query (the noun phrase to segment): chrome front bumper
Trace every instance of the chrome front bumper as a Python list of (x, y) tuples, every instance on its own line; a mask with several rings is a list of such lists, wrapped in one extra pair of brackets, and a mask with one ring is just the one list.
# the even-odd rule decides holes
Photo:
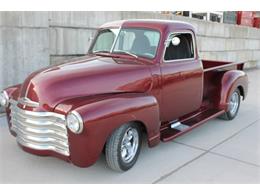
[(18, 143), (26, 147), (37, 150), (47, 150), (56, 152), (65, 156), (69, 156), (70, 154), (69, 150), (68, 137), (66, 125), (65, 120), (65, 116), (63, 115), (52, 112), (36, 112), (24, 110), (18, 107), (16, 101), (12, 100), (10, 102), (10, 109), (11, 111), (10, 116), (11, 120), (10, 122), (11, 126), (11, 130), (17, 134), (16, 138)]

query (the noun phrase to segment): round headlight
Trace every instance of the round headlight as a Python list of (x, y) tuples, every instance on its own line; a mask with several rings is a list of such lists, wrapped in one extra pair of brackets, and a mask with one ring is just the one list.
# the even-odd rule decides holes
[(0, 106), (7, 107), (9, 103), (9, 99), (8, 95), (6, 91), (2, 91), (0, 94)]
[(66, 121), (66, 123), (68, 128), (74, 133), (78, 134), (82, 132), (83, 130), (83, 121), (79, 113), (75, 111), (70, 112), (67, 116)]

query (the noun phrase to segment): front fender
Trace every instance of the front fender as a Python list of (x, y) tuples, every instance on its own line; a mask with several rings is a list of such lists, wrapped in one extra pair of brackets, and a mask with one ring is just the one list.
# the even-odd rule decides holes
[(71, 161), (75, 164), (82, 167), (90, 166), (91, 164), (95, 163), (100, 155), (107, 140), (114, 130), (124, 124), (130, 121), (139, 121), (146, 127), (148, 140), (150, 146), (157, 144), (159, 141), (159, 130), (160, 126), (159, 111), (159, 107), (155, 97), (143, 94), (123, 94), (119, 95), (115, 95), (105, 99), (78, 107), (75, 110), (82, 116), (84, 123), (84, 131), (80, 134), (75, 134), (69, 131), (69, 138), (71, 157)]
[(237, 70), (232, 70), (225, 72), (222, 78), (221, 83), (220, 96), (219, 109), (222, 109), (226, 111), (228, 110), (228, 101), (232, 93), (235, 89), (239, 88), (242, 93), (244, 100), (246, 96), (248, 89), (248, 78), (245, 72)]
[(11, 86), (5, 89), (4, 89), (7, 93), (10, 98), (13, 99), (17, 100), (20, 92), (21, 86), (21, 84), (19, 84), (17, 85)]

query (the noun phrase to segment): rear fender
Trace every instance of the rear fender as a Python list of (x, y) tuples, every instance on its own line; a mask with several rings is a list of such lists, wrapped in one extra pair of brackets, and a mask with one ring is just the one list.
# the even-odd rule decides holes
[(220, 96), (219, 109), (227, 111), (228, 109), (228, 101), (233, 91), (239, 88), (240, 92), (244, 99), (246, 98), (248, 87), (248, 78), (245, 72), (238, 70), (232, 70), (225, 72), (223, 76), (221, 81)]
[(69, 138), (71, 155), (71, 159), (73, 163), (79, 166), (88, 166), (94, 163), (98, 158), (107, 140), (114, 130), (126, 123), (132, 121), (137, 121), (142, 123), (146, 130), (148, 139), (149, 146), (153, 146), (159, 143), (160, 139), (159, 134), (160, 125), (159, 114), (159, 107), (155, 97), (142, 94), (121, 94), (123, 95), (108, 98), (79, 107), (75, 109), (82, 117), (84, 122), (84, 129), (82, 133), (77, 135), (69, 131)]

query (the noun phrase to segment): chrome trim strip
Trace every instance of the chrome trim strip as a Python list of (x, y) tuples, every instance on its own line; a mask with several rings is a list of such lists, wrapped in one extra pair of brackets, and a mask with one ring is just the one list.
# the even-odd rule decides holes
[(9, 98), (8, 94), (4, 89), (2, 92), (7, 100), (9, 100)]
[(36, 142), (39, 143), (49, 143), (54, 145), (58, 147), (64, 147), (62, 146), (68, 147), (68, 143), (66, 142), (61, 141), (54, 138), (46, 137), (39, 137), (35, 136), (28, 134), (30, 135), (26, 134), (27, 133), (22, 130), (23, 129), (12, 128), (19, 136), (20, 137), (21, 137), (36, 143)]
[(69, 150), (68, 135), (66, 125), (65, 116), (63, 115), (51, 112), (36, 112), (24, 110), (18, 107), (16, 100), (11, 100), (10, 110), (11, 110), (10, 116), (11, 118), (11, 130), (17, 134), (16, 138), (18, 143), (26, 147), (31, 148), (37, 150), (47, 150), (56, 152), (65, 156), (69, 156), (70, 154)]
[(21, 129), (29, 134), (41, 136), (45, 135), (43, 136), (46, 136), (47, 135), (51, 137), (52, 136), (57, 137), (57, 139), (67, 139), (67, 134), (59, 132), (55, 132), (57, 131), (41, 128), (43, 129), (38, 128), (38, 129), (30, 127), (27, 127), (22, 124), (21, 124), (17, 121), (13, 121), (12, 126), (15, 128)]
[(121, 33), (122, 26), (121, 26), (117, 29), (119, 29), (118, 34), (116, 36), (116, 38), (115, 38), (110, 50), (110, 53), (114, 52), (113, 51), (117, 41), (119, 37), (120, 31)]
[(52, 129), (54, 125), (56, 128), (54, 129), (58, 128), (62, 130), (66, 128), (65, 124), (60, 124), (54, 121), (55, 122), (47, 121), (39, 121), (42, 119), (28, 119), (30, 118), (23, 119), (17, 115), (14, 115), (14, 113), (11, 113), (11, 115), (15, 121), (16, 120), (19, 121), (19, 122), (24, 124), (28, 126), (30, 125), (33, 126), (41, 126), (46, 128), (51, 127)]
[(31, 83), (31, 81), (29, 81), (29, 82), (26, 89), (25, 96), (26, 98), (28, 95)]
[(26, 147), (31, 148), (37, 150), (45, 150), (54, 151), (61, 154), (65, 156), (69, 156), (70, 154), (68, 150), (66, 150), (60, 149), (56, 147), (49, 144), (41, 144), (37, 143), (29, 142), (22, 138), (18, 137), (17, 140), (18, 143)]
[(64, 120), (65, 122), (65, 116), (57, 113), (51, 112), (36, 112), (24, 110), (21, 109), (16, 106), (17, 104), (18, 103), (14, 100), (12, 99), (11, 98), (10, 103), (15, 105), (15, 108), (19, 109), (20, 112), (27, 115), (39, 117), (45, 117), (49, 116), (52, 117), (56, 117)]
[(19, 98), (18, 101), (20, 104), (25, 105), (31, 107), (39, 107), (39, 103), (37, 102), (32, 101), (26, 97), (22, 97), (24, 98)]
[[(55, 126), (59, 127), (64, 128), (64, 126), (65, 120), (62, 120), (58, 118), (44, 117), (31, 117), (26, 115), (22, 115), (22, 114), (18, 112), (12, 107), (10, 108), (15, 110), (10, 115), (26, 123), (28, 123), (38, 125), (44, 125), (46, 126), (54, 124)], [(36, 120), (38, 121), (35, 121)]]

